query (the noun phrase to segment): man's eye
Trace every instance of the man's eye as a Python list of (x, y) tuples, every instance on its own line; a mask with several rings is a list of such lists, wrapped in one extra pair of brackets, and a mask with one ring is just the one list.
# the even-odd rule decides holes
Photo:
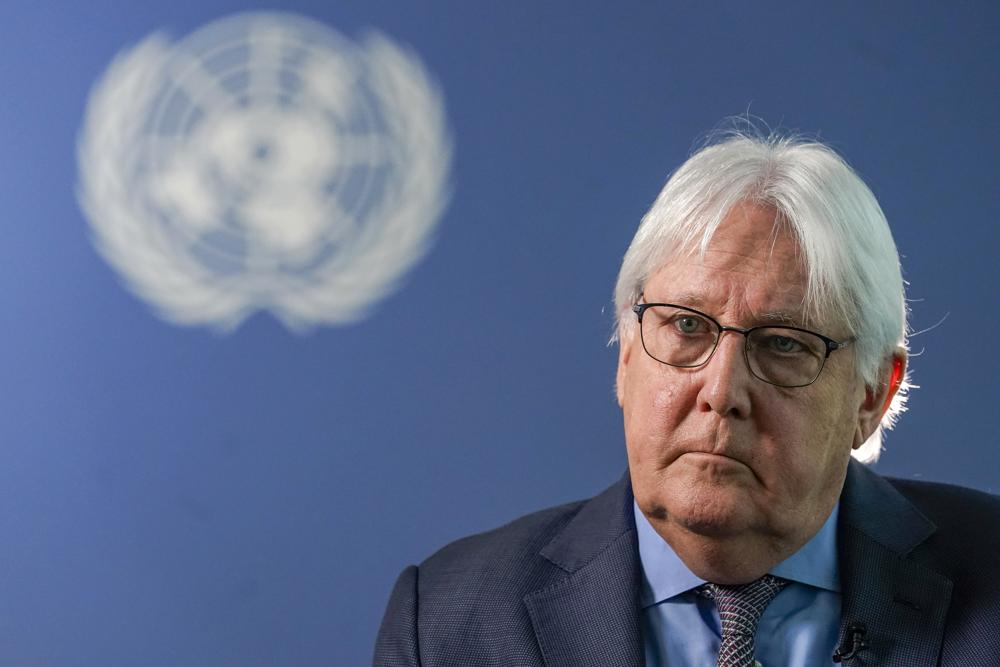
[(675, 326), (681, 333), (688, 334), (693, 334), (698, 333), (704, 329), (702, 321), (698, 318), (690, 316), (681, 316), (675, 319)]
[(767, 338), (766, 345), (767, 349), (782, 354), (792, 354), (804, 351), (804, 346), (796, 340), (790, 337), (774, 335)]

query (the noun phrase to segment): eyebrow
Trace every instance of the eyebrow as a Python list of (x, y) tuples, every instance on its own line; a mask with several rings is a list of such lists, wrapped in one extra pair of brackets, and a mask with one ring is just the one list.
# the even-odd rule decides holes
[[(755, 326), (772, 323), (794, 326), (805, 326), (807, 322), (805, 317), (800, 314), (783, 310), (773, 310), (758, 315), (755, 319)], [(684, 292), (676, 295), (676, 300), (671, 302), (678, 305), (687, 306), (707, 312), (705, 305), (705, 299), (699, 294), (692, 292)], [(644, 294), (647, 302), (652, 301)], [(714, 313), (708, 313), (714, 317)]]
[(805, 323), (804, 318), (794, 316), (784, 311), (772, 311), (761, 315), (759, 320), (769, 322), (777, 322), (785, 324), (802, 326)]

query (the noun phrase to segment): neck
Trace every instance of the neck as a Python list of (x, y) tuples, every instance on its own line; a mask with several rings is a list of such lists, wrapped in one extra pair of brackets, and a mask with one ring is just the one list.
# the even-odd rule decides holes
[(649, 518), (650, 525), (659, 537), (665, 541), (676, 555), (692, 573), (704, 580), (725, 585), (736, 585), (751, 582), (766, 574), (801, 549), (822, 527), (823, 521), (813, 530), (804, 531), (800, 534), (779, 536), (748, 532), (724, 535), (706, 535), (673, 523), (668, 519), (660, 520)]

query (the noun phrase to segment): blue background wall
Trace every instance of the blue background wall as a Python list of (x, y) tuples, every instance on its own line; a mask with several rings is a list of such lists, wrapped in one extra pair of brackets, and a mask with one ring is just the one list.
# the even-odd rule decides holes
[(880, 198), (902, 252), (916, 330), (945, 323), (913, 339), (916, 390), (877, 470), (998, 490), (997, 354), (998, 168), (998, 4), (989, 2), (949, 3), (741, 3), (719, 8), (682, 3), (287, 2), (281, 8), (306, 14), (356, 38), (371, 26), (416, 49), (444, 90), (455, 141), (454, 194), (433, 249), (397, 292), (358, 325), (295, 336), (268, 316), (255, 316), (230, 336), (167, 325), (127, 291), (94, 250), (74, 196), (75, 144), (89, 88), (120, 49), (163, 27), (179, 38), (212, 19), (256, 6), (222, 0), (6, 4), (0, 26), (0, 225), (0, 405), (0, 663), (15, 665), (359, 665), (367, 663), (387, 594), (399, 570), (457, 536), (489, 528), (532, 509), (594, 494), (625, 469), (620, 416), (611, 391), (617, 351), (605, 346), (611, 327), (611, 290), (620, 259), (642, 214), (671, 171), (721, 118), (749, 111), (773, 124), (817, 134), (845, 154)]

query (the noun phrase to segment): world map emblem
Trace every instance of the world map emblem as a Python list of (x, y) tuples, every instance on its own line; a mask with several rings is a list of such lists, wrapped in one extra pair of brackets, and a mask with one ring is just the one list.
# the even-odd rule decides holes
[(398, 287), (403, 276), (426, 254), (448, 199), (451, 149), (442, 96), (414, 53), (375, 32), (356, 43), (318, 21), (287, 13), (253, 12), (217, 19), (175, 43), (157, 32), (119, 54), (92, 89), (78, 141), (78, 199), (91, 227), (95, 247), (131, 289), (170, 322), (232, 330), (257, 311), (268, 311), (293, 330), (355, 322), (365, 316), (372, 305)]

